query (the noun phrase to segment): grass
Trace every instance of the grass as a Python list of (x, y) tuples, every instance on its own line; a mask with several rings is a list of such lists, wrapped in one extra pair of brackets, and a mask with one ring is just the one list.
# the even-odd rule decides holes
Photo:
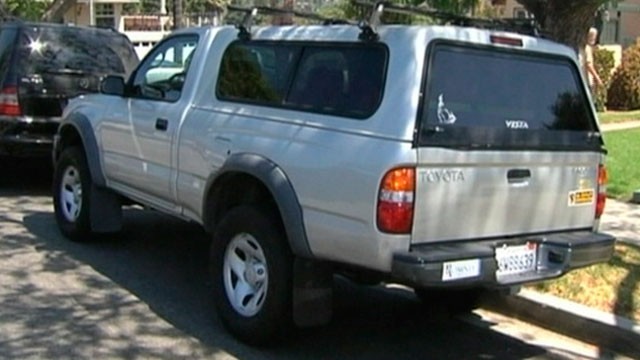
[(631, 111), (612, 111), (602, 112), (598, 113), (598, 116), (600, 123), (615, 123), (636, 120), (640, 120), (640, 110), (635, 110)]
[(558, 279), (528, 286), (535, 290), (547, 293), (611, 313), (640, 321), (640, 247), (628, 244), (617, 243), (613, 258), (608, 263), (596, 265), (574, 271)]
[(634, 191), (640, 189), (640, 151), (637, 151), (640, 145), (640, 128), (628, 130), (610, 131), (604, 133), (604, 140), (609, 153), (606, 161), (609, 177), (609, 182), (607, 187), (608, 196), (623, 200), (628, 200)]

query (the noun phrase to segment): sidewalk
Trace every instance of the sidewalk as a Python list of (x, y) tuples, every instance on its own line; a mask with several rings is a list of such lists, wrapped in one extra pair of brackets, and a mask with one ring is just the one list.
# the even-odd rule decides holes
[(611, 131), (622, 130), (640, 127), (640, 120), (634, 120), (630, 121), (620, 122), (614, 123), (600, 124), (600, 128), (602, 132)]
[(635, 204), (627, 203), (611, 199), (607, 199), (604, 213), (601, 219), (600, 227), (600, 231), (612, 234), (616, 237), (618, 241), (634, 244), (640, 246), (640, 204)]

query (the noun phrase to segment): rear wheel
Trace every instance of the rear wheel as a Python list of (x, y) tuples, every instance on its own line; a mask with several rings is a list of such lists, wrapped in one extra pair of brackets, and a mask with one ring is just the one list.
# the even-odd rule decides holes
[(68, 238), (75, 241), (83, 241), (88, 239), (91, 233), (89, 207), (89, 200), (92, 182), (84, 152), (79, 148), (75, 147), (64, 149), (55, 167), (53, 183), (53, 196), (54, 208), (56, 220), (61, 231)]
[(286, 238), (278, 221), (264, 211), (255, 207), (243, 205), (231, 210), (222, 220), (215, 232), (211, 249), (211, 273), (213, 278), (214, 298), (218, 314), (225, 327), (235, 336), (245, 342), (258, 345), (266, 345), (274, 341), (281, 340), (292, 326), (291, 300), (292, 292), (292, 258)]

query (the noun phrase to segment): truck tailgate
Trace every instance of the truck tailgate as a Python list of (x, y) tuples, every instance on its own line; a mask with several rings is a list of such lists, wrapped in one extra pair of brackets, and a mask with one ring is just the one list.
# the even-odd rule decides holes
[[(600, 154), (593, 153), (527, 152), (481, 152), (450, 150), (435, 148), (421, 148), (419, 152), (419, 164), (417, 175), (414, 224), (412, 238), (413, 243), (512, 236), (545, 232), (589, 228), (593, 226), (597, 194), (597, 178)], [(436, 164), (429, 159), (439, 159)]]

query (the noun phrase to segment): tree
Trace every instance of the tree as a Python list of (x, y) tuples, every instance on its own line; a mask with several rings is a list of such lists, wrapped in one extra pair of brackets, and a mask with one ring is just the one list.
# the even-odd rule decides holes
[(417, 5), (421, 3), (425, 4), (434, 9), (455, 14), (462, 15), (468, 14), (474, 10), (478, 6), (480, 2), (479, 0), (427, 0), (425, 1), (412, 1)]
[(49, 0), (3, 0), (1, 3), (7, 15), (26, 20), (39, 20), (53, 1)]
[(533, 14), (541, 26), (544, 33), (552, 39), (570, 46), (577, 50), (586, 44), (586, 36), (589, 28), (595, 25), (595, 17), (597, 12), (600, 7), (610, 1), (604, 0), (515, 0), (524, 6), (529, 12)]
[[(458, 15), (466, 15), (471, 13), (480, 5), (482, 0), (388, 0), (391, 2), (400, 5), (416, 6), (426, 9), (438, 10)], [(331, 3), (320, 9), (320, 13), (327, 17), (353, 19), (362, 19), (367, 17), (371, 11), (371, 7), (366, 7), (354, 5), (352, 0), (342, 0), (340, 1)], [(383, 14), (382, 23), (403, 23), (407, 24), (418, 23), (425, 23), (418, 20), (416, 16), (388, 13)], [(374, 0), (361, 0), (367, 2), (374, 3)]]

